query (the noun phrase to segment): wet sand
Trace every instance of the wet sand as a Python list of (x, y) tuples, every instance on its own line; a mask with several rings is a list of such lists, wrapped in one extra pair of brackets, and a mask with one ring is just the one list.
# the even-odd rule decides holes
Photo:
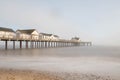
[(72, 73), (64, 72), (52, 72), (42, 71), (28, 70), (13, 69), (5, 69), (1, 68), (0, 71), (0, 80), (116, 80), (114, 79), (113, 79), (108, 76), (102, 76), (90, 74), (74, 73), (76, 72), (73, 73), (71, 72)]

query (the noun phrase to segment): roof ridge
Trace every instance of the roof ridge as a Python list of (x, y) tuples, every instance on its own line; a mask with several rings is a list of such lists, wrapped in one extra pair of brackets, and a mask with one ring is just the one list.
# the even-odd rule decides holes
[(0, 31), (4, 31), (11, 32), (15, 32), (12, 28), (0, 27)]

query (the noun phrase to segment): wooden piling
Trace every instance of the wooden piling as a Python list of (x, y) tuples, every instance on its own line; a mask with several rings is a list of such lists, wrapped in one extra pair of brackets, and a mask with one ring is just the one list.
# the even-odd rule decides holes
[(20, 49), (22, 49), (22, 41), (20, 39)]
[(45, 48), (47, 48), (47, 41), (45, 41)]
[(15, 49), (15, 41), (13, 41), (13, 49)]
[(26, 41), (26, 48), (28, 48), (28, 41)]
[(31, 48), (33, 48), (33, 44), (31, 40), (30, 43)]
[(6, 51), (8, 47), (8, 43), (6, 39), (5, 41), (5, 49)]

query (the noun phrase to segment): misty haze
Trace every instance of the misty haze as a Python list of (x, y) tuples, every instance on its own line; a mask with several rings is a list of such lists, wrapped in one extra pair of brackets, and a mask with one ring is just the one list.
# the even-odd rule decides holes
[(85, 1), (79, 0), (23, 0), (0, 0), (0, 80), (119, 80), (120, 78), (120, 42), (119, 44), (120, 38), (119, 36), (120, 32), (120, 9), (119, 0), (83, 0)]

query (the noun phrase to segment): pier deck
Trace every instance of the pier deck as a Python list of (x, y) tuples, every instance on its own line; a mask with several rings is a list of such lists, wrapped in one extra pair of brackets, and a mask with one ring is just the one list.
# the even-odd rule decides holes
[[(19, 41), (19, 47), (21, 50), (23, 46), (22, 43), (24, 40), (26, 42), (25, 47), (28, 48), (28, 46), (31, 46), (31, 48), (35, 47), (33, 48), (38, 48), (45, 47), (43, 48), (52, 47), (64, 47), (79, 46), (92, 46), (92, 42), (86, 42), (71, 40), (67, 40), (61, 39), (57, 40), (53, 40), (39, 39), (34, 40), (36, 39), (25, 39), (11, 38), (0, 38), (0, 41), (4, 41), (5, 43), (5, 48), (7, 51), (8, 47), (8, 41), (12, 41), (13, 43), (12, 47), (13, 45), (13, 49), (15, 49), (15, 45), (16, 41)], [(30, 44), (28, 44), (29, 41)]]

